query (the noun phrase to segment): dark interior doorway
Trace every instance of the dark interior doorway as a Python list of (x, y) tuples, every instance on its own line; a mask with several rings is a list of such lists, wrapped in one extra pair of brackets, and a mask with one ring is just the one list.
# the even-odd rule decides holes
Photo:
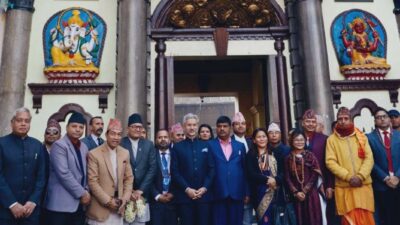
[[(231, 118), (237, 110), (243, 113), (248, 124), (248, 128), (247, 135), (250, 135), (254, 128), (266, 125), (266, 104), (268, 107), (268, 98), (264, 98), (267, 91), (266, 61), (265, 57), (255, 57), (197, 57), (193, 58), (187, 57), (174, 57), (174, 78), (175, 110), (175, 120), (179, 122), (184, 114), (191, 112), (200, 115), (200, 122), (214, 125), (218, 116), (224, 113)], [(210, 98), (217, 100), (213, 102)]]

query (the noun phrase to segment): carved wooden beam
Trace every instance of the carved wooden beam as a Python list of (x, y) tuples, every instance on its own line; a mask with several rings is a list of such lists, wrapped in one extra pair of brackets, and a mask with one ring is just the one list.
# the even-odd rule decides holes
[(228, 33), (226, 28), (216, 28), (214, 32), (214, 41), (217, 54), (217, 56), (227, 56), (228, 44), (229, 33)]
[[(209, 40), (213, 40), (215, 28), (203, 28), (185, 29), (163, 28), (151, 29), (151, 38), (155, 40), (160, 39), (164, 39), (170, 41), (192, 41)], [(289, 38), (289, 30), (288, 26), (276, 26), (278, 27), (256, 28), (228, 28), (226, 30), (229, 34), (229, 40), (272, 40), (281, 37), (285, 39)]]
[(398, 90), (400, 87), (400, 79), (392, 79), (390, 80), (373, 80), (375, 81), (367, 80), (349, 80), (331, 81), (331, 86), (333, 101), (337, 109), (339, 104), (341, 104), (341, 91), (365, 91), (372, 90), (376, 91), (383, 90), (388, 90), (389, 94), (390, 101), (393, 105), (394, 108), (398, 102)]
[(63, 95), (70, 94), (74, 95), (78, 94), (83, 95), (98, 95), (99, 97), (98, 102), (99, 100), (99, 108), (102, 109), (102, 113), (104, 113), (106, 108), (108, 108), (108, 95), (115, 84), (111, 83), (77, 84), (65, 84), (33, 83), (29, 83), (28, 85), (33, 95), (33, 108), (36, 109), (37, 114), (42, 107), (42, 95)]

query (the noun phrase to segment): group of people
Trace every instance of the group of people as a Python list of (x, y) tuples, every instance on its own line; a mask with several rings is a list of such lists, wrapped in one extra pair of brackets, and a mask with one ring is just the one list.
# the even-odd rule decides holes
[[(268, 128), (256, 128), (250, 137), (246, 137), (247, 123), (240, 111), (231, 118), (221, 115), (216, 121), (216, 138), (210, 125), (205, 124), (199, 125), (199, 117), (191, 113), (184, 116), (182, 125), (178, 124), (156, 131), (154, 143), (146, 139), (143, 121), (139, 114), (132, 114), (128, 119), (127, 136), (122, 138), (123, 128), (119, 119), (111, 119), (105, 129), (102, 117), (94, 117), (89, 120), (90, 134), (82, 139), (86, 123), (83, 114), (74, 111), (67, 123), (65, 136), (61, 138), (61, 127), (57, 121), (49, 120), (45, 131), (43, 143), (29, 136), (31, 115), (28, 109), (22, 108), (16, 110), (11, 120), (12, 133), (0, 138), (0, 225), (82, 225), (86, 224), (93, 225), (246, 225), (253, 224), (254, 216), (258, 225), (292, 224), (303, 225), (375, 225), (393, 225), (400, 224), (395, 211), (400, 207), (400, 191), (399, 187), (400, 163), (400, 112), (379, 108), (374, 112), (375, 130), (366, 135), (355, 127), (349, 109), (342, 106), (338, 111), (332, 134), (328, 137), (322, 133), (319, 116), (311, 109), (304, 113), (300, 127), (290, 131), (288, 145), (281, 142), (281, 130), (277, 124), (271, 123)], [(101, 138), (104, 129), (105, 139)]]

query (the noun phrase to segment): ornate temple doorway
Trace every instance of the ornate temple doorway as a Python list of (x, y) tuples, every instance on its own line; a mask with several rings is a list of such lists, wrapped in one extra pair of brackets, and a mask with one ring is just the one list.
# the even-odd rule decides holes
[(174, 61), (174, 96), (175, 121), (181, 121), (183, 115), (190, 112), (195, 113), (200, 116), (200, 123), (207, 123), (214, 127), (217, 116), (224, 115), (231, 117), (238, 111), (243, 112), (248, 124), (248, 128), (247, 135), (251, 135), (252, 129), (268, 122), (269, 114), (272, 109), (266, 110), (268, 103), (268, 98), (265, 98), (267, 88), (266, 71), (266, 62), (265, 57), (256, 57), (226, 57), (222, 58), (212, 57), (177, 57)]
[(280, 5), (274, 0), (208, 0), (204, 1), (192, 0), (161, 0), (153, 12), (151, 20), (151, 36), (156, 54), (154, 68), (155, 93), (154, 114), (155, 129), (169, 127), (176, 121), (174, 95), (185, 94), (197, 95), (199, 99), (206, 93), (214, 93), (218, 96), (223, 93), (232, 93), (238, 98), (238, 110), (242, 111), (247, 119), (251, 121), (253, 127), (266, 126), (269, 121), (280, 122), (282, 133), (287, 133), (291, 125), (290, 109), (286, 59), (283, 53), (284, 49), (284, 40), (288, 38), (288, 28), (286, 18)]

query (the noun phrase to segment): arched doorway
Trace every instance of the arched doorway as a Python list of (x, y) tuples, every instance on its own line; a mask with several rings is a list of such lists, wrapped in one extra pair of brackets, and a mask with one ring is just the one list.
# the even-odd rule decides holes
[[(286, 67), (286, 60), (283, 54), (284, 46), (283, 40), (288, 37), (288, 29), (285, 15), (277, 3), (273, 0), (264, 0), (258, 1), (244, 0), (189, 0), (185, 1), (173, 0), (162, 0), (156, 8), (152, 16), (151, 38), (156, 42), (155, 48), (157, 55), (155, 66), (155, 129), (168, 127), (175, 122), (174, 103), (174, 95), (185, 93), (184, 80), (190, 79), (197, 87), (190, 88), (200, 95), (211, 92), (233, 92), (238, 93), (240, 111), (247, 111), (256, 125), (265, 126), (272, 120), (281, 124), (282, 132), (287, 133), (291, 126), (288, 85)], [(209, 55), (205, 57), (194, 56), (188, 57), (166, 56), (167, 41), (193, 42), (212, 41), (215, 47), (215, 55)], [(274, 49), (272, 54), (262, 53), (257, 56), (244, 54), (234, 57), (228, 53), (228, 47), (230, 43), (240, 41), (248, 42), (258, 40), (270, 40)], [(252, 104), (245, 106), (246, 100), (243, 93), (252, 91), (256, 84), (260, 84), (260, 93), (252, 93), (248, 99)], [(245, 68), (247, 64), (253, 65), (246, 71), (242, 71), (242, 75), (237, 78), (236, 82), (230, 82), (233, 78), (233, 74), (237, 74), (238, 70)], [(238, 91), (237, 83), (244, 84), (248, 77), (251, 77), (243, 92)], [(259, 62), (260, 71), (255, 75), (252, 67)], [(252, 114), (261, 114), (261, 118), (254, 119)], [(206, 68), (211, 70), (200, 73), (198, 71)], [(212, 86), (218, 86), (218, 82), (223, 84), (213, 90)], [(269, 71), (268, 65), (272, 66), (275, 71)], [(238, 65), (240, 69), (229, 72)], [(186, 69), (190, 69), (185, 73), (179, 72)], [(275, 99), (270, 99), (272, 94)], [(226, 75), (221, 77), (221, 73)]]

